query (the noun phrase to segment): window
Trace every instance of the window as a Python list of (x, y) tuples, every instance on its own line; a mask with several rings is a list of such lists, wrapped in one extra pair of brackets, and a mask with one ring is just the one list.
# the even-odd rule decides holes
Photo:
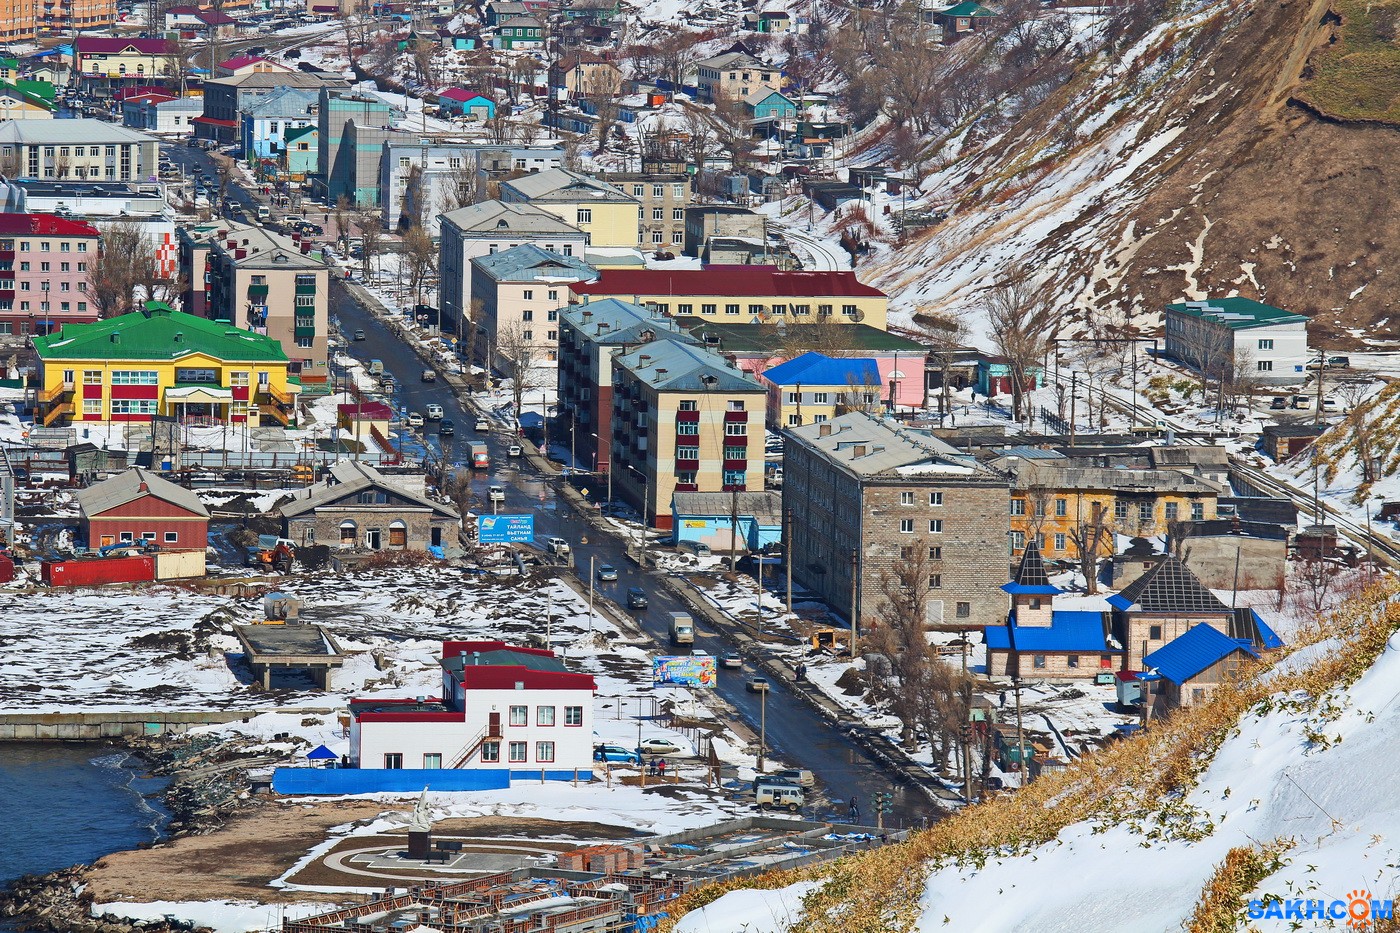
[(816, 392), (813, 399), (815, 404), (829, 404), (829, 393), (823, 392)]
[(583, 723), (583, 706), (564, 706), (564, 726), (581, 726)]
[(957, 618), (970, 618), (971, 614), (971, 606), (970, 602), (961, 602), (961, 601), (956, 604), (955, 614)]
[(725, 313), (729, 315), (738, 315), (740, 312), (740, 304), (726, 304), (726, 308)]
[(508, 743), (509, 762), (518, 763), (527, 761), (527, 753), (528, 743), (521, 741), (513, 741)]
[(552, 706), (541, 706), (537, 707), (537, 726), (551, 727), (555, 725), (555, 721), (556, 707)]
[(677, 435), (688, 436), (695, 436), (699, 434), (699, 426), (698, 422), (679, 422), (676, 426), (676, 431)]
[(528, 707), (524, 705), (511, 705), (509, 708), (509, 722), (511, 726), (528, 726)]
[(657, 207), (652, 209), (652, 221), (662, 221), (665, 219), (664, 214), (664, 208)]
[(724, 486), (737, 486), (742, 487), (746, 485), (746, 471), (731, 471), (727, 470), (723, 472), (722, 481)]
[(442, 757), (441, 753), (423, 753), (423, 768), (429, 770), (436, 770), (442, 768)]
[(522, 311), (522, 321), (527, 322), (533, 322), (533, 310), (526, 310)]
[(579, 224), (591, 223), (591, 209), (585, 208), (579, 208), (577, 211), (577, 217), (576, 222)]
[(102, 411), (102, 399), (84, 399), (82, 412), (85, 416), (90, 415), (101, 415)]
[(928, 589), (941, 589), (941, 574), (930, 574), (928, 580)]
[(1148, 502), (1139, 503), (1139, 521), (1144, 523), (1151, 522), (1153, 517), (1152, 512), (1152, 503)]
[(645, 186), (641, 184), (634, 184), (632, 187), (632, 196), (640, 198), (645, 196)]
[(747, 451), (745, 447), (735, 446), (725, 446), (723, 449), (723, 459), (728, 460), (747, 460)]
[(1164, 504), (1164, 513), (1166, 521), (1171, 522), (1177, 520), (1179, 511), (1179, 503), (1169, 501)]
[(929, 492), (929, 506), (934, 507), (941, 507), (944, 503), (944, 492)]
[(725, 432), (726, 436), (745, 436), (747, 433), (747, 424), (740, 422), (730, 422), (725, 424)]
[(102, 371), (98, 370), (95, 371), (89, 370), (83, 372), (83, 385), (102, 385)]
[(522, 300), (533, 300), (533, 289), (526, 289), (522, 290)]
[(111, 400), (111, 415), (156, 415), (156, 400), (152, 399), (146, 400), (115, 399)]
[(523, 340), (528, 341), (533, 341), (533, 330), (524, 330), (521, 335)]
[(801, 392), (789, 392), (787, 395), (787, 400), (788, 404), (800, 404), (801, 400)]
[(1053, 537), (1054, 546), (1054, 550), (1058, 551), (1062, 551), (1066, 550), (1066, 533), (1055, 533)]
[(1025, 506), (1026, 504), (1024, 499), (1013, 499), (1010, 500), (1010, 514), (1014, 516), (1024, 516), (1026, 513)]
[(830, 304), (818, 304), (818, 312), (819, 316), (830, 316), (834, 307)]
[(928, 550), (928, 556), (930, 560), (942, 560), (942, 550), (941, 546), (931, 546)]
[(481, 745), (481, 762), (500, 762), (500, 743), (495, 741), (485, 742)]
[(119, 371), (112, 372), (112, 385), (158, 385), (158, 373), (154, 371)]
[(1044, 669), (1046, 666), (1046, 656), (1042, 654), (1037, 654), (1032, 657), (1033, 668), (1038, 669)]
[(1260, 350), (1274, 350), (1274, 339), (1259, 339), (1256, 347)]
[(1115, 519), (1119, 521), (1125, 521), (1128, 516), (1128, 507), (1126, 501), (1116, 501), (1114, 507)]
[(1023, 550), (1026, 542), (1025, 533), (1020, 531), (1013, 531), (1010, 533), (1011, 547), (1013, 552)]
[(1194, 502), (1191, 504), (1192, 520), (1195, 521), (1200, 521), (1204, 520), (1204, 504), (1199, 502)]
[(1162, 626), (1158, 624), (1149, 626), (1149, 640), (1162, 640)]
[(383, 757), (384, 761), (384, 768), (387, 770), (398, 770), (403, 768), (403, 757), (401, 753), (385, 753)]
[(943, 519), (933, 519), (929, 521), (929, 533), (943, 533)]
[(657, 230), (652, 232), (651, 238), (654, 245), (659, 245), (667, 242), (664, 232), (665, 231)]
[(164, 543), (178, 543), (179, 537), (179, 532), (164, 532), (163, 539)]
[(914, 498), (914, 493), (911, 491), (906, 491), (900, 493), (900, 505), (913, 505), (915, 501)]
[(1063, 498), (1057, 498), (1055, 501), (1055, 515), (1058, 517), (1065, 517), (1067, 514), (1067, 500)]
[(536, 761), (543, 763), (552, 763), (555, 759), (555, 743), (552, 741), (540, 741), (536, 743)]
[(801, 419), (800, 415), (794, 414), (787, 415), (787, 424), (790, 426), (801, 426)]
[(745, 410), (745, 402), (742, 400), (730, 400), (728, 403), (727, 410), (733, 412), (741, 412)]
[(1079, 655), (1067, 655), (1067, 660), (1068, 668), (1079, 668)]
[(1273, 369), (1273, 362), (1268, 360), (1262, 360), (1257, 362), (1257, 371), (1262, 372), (1271, 372)]
[(672, 213), (672, 221), (684, 221), (684, 208), (673, 208)]
[(914, 519), (900, 519), (900, 532), (912, 534), (914, 531)]

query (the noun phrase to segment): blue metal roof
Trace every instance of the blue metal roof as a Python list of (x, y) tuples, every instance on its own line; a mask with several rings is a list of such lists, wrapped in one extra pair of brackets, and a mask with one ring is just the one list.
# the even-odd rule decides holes
[(329, 760), (338, 759), (339, 755), (332, 751), (323, 744), (318, 746), (305, 756), (311, 760)]
[(1257, 612), (1251, 609), (1250, 612), (1257, 626), (1260, 646), (1265, 649), (1273, 649), (1283, 647), (1285, 643), (1263, 619)]
[(1233, 639), (1207, 624), (1198, 624), (1185, 633), (1144, 658), (1144, 665), (1155, 669), (1165, 678), (1178, 685), (1185, 683), (1219, 661), (1240, 650), (1257, 660), (1259, 656), (1246, 641)]
[(1054, 585), (1030, 585), (1012, 582), (1002, 585), (1001, 589), (1008, 594), (1039, 595), (1055, 595), (1063, 591)]
[(1003, 626), (987, 626), (986, 631), (986, 643), (989, 649), (1014, 650), (1021, 652), (1108, 652), (1118, 650), (1109, 648), (1106, 642), (1102, 614), (1096, 611), (1078, 611), (1061, 610), (1052, 612), (1052, 623), (1050, 627), (1016, 626), (1014, 613), (1010, 618), (1010, 624)]
[(876, 361), (868, 358), (831, 358), (815, 352), (807, 352), (763, 372), (764, 378), (776, 385), (789, 385), (802, 384), (824, 386), (879, 386), (882, 382)]

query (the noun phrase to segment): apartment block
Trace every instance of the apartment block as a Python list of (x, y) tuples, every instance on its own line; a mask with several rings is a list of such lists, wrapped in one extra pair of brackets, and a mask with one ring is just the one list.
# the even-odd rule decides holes
[(682, 174), (615, 173), (605, 176), (608, 183), (630, 195), (640, 203), (640, 219), (638, 247), (645, 250), (679, 250), (684, 242), (686, 211), (693, 201), (689, 175)]
[(41, 179), (82, 179), (94, 181), (144, 181), (157, 172), (159, 142), (155, 137), (104, 121), (93, 119), (19, 120), (0, 123), (0, 161), (18, 160), (19, 177)]
[(91, 224), (45, 214), (0, 214), (0, 334), (38, 335), (50, 333), (69, 323), (85, 323), (97, 320), (99, 310), (88, 298), (90, 264), (96, 262), (99, 246), (99, 230)]
[(40, 4), (34, 0), (7, 0), (5, 4), (0, 4), (0, 42), (10, 43), (15, 42), (26, 42), (36, 40), (38, 33), (38, 11)]
[(1167, 304), (1164, 318), (1167, 354), (1214, 378), (1244, 370), (1261, 382), (1295, 382), (1304, 378), (1311, 355), (1307, 334), (1308, 317), (1241, 297)]
[(789, 511), (792, 569), (798, 580), (848, 619), (853, 613), (862, 626), (883, 612), (882, 587), (900, 565), (919, 564), (928, 590), (927, 623), (931, 628), (962, 629), (1002, 623), (1007, 612), (1007, 598), (1001, 587), (1008, 573), (1008, 479), (928, 433), (910, 429), (861, 411), (787, 431), (784, 459), (784, 500), (802, 505)]
[(762, 88), (781, 92), (783, 88), (783, 77), (780, 69), (767, 64), (744, 52), (732, 50), (696, 63), (696, 83), (700, 100), (711, 103), (725, 100), (740, 101)]
[(676, 492), (762, 491), (764, 479), (764, 389), (759, 383), (718, 356), (680, 339), (662, 338), (613, 357), (613, 402), (611, 424), (611, 474), (614, 493), (640, 509), (649, 525), (666, 530), (672, 528), (672, 495)]
[(530, 368), (555, 368), (559, 353), (559, 313), (565, 305), (567, 283), (596, 276), (596, 271), (580, 258), (561, 255), (532, 244), (526, 244), (501, 252), (473, 259), (472, 289), (473, 307), (479, 309), (473, 321), (489, 349), (491, 366), (501, 372), (514, 374), (521, 363), (528, 360)]
[(639, 201), (612, 185), (594, 178), (560, 168), (556, 168), (518, 178), (499, 180), (500, 200), (513, 203), (530, 203), (552, 213), (588, 234), (593, 247), (635, 247), (638, 241), (641, 218), (641, 205)]
[[(368, 207), (378, 202), (379, 166), (382, 145), (389, 137), (387, 130), (402, 114), (381, 98), (370, 94), (341, 92), (322, 87), (317, 112), (319, 136), (315, 193), (329, 204), (334, 204), (344, 194), (358, 207)], [(357, 128), (380, 130), (380, 133), (354, 133)]]

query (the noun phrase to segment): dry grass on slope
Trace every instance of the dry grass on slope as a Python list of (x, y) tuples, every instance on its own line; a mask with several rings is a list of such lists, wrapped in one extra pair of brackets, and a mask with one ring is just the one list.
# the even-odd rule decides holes
[(732, 890), (743, 888), (773, 889), (806, 879), (826, 882), (805, 898), (805, 916), (794, 928), (795, 933), (886, 933), (911, 930), (919, 915), (919, 903), (930, 871), (944, 865), (979, 866), (994, 858), (1012, 856), (1053, 840), (1068, 825), (1091, 820), (1131, 825), (1148, 840), (1205, 838), (1215, 829), (1208, 817), (1190, 806), (1186, 795), (1245, 713), (1285, 707), (1313, 717), (1307, 733), (1322, 742), (1327, 721), (1340, 711), (1335, 704), (1321, 702), (1330, 691), (1350, 685), (1373, 664), (1400, 623), (1400, 580), (1377, 583), (1300, 634), (1295, 649), (1330, 638), (1339, 643), (1317, 659), (1267, 679), (1256, 674), (1237, 685), (1216, 691), (1210, 703), (1178, 711), (1146, 732), (1080, 759), (1065, 772), (1044, 776), (1016, 794), (998, 796), (961, 811), (901, 844), (885, 847), (828, 865), (771, 874), (700, 888), (676, 903), (670, 922)]

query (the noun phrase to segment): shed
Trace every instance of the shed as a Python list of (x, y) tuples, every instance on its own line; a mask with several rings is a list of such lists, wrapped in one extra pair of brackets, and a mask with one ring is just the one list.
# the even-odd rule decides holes
[(89, 548), (104, 547), (125, 542), (148, 542), (164, 549), (203, 550), (207, 547), (209, 512), (194, 493), (140, 467), (135, 468), (82, 490), (77, 495), (83, 536)]
[(1277, 461), (1286, 460), (1311, 447), (1318, 437), (1327, 430), (1328, 424), (1295, 424), (1266, 425), (1261, 434), (1260, 447), (1263, 452)]
[[(690, 542), (707, 544), (713, 551), (732, 552), (741, 549), (756, 551), (781, 541), (782, 523), (782, 496), (776, 491), (730, 493), (716, 492), (674, 492), (672, 503), (674, 543)], [(737, 505), (739, 547), (735, 547), (734, 518)]]

